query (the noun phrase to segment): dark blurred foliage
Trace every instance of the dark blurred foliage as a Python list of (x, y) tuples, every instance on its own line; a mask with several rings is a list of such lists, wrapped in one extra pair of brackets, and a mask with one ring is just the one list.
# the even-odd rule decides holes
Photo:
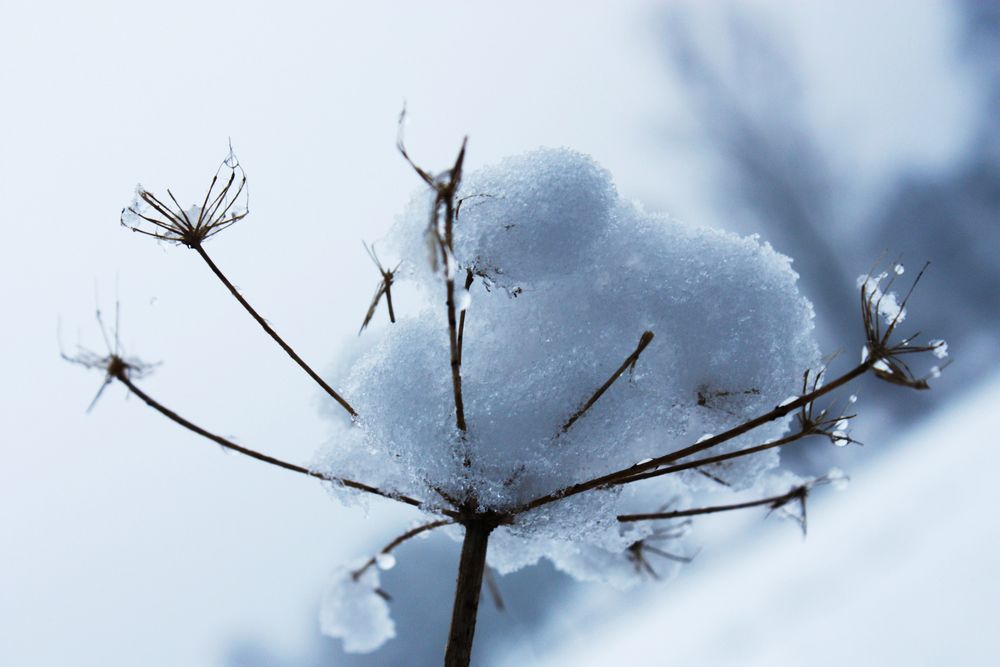
[[(996, 256), (1000, 246), (1000, 113), (1000, 3), (971, 1), (953, 6), (962, 16), (955, 66), (969, 69), (976, 84), (974, 106), (978, 118), (973, 137), (960, 158), (937, 170), (900, 169), (886, 180), (887, 185), (862, 207), (854, 206), (848, 176), (837, 169), (849, 156), (831, 154), (810, 126), (802, 105), (804, 84), (796, 69), (796, 55), (760, 17), (734, 9), (726, 15), (725, 56), (695, 39), (690, 16), (678, 10), (668, 13), (664, 43), (670, 68), (677, 74), (701, 131), (699, 147), (711, 156), (721, 213), (738, 216), (782, 252), (794, 258), (805, 291), (816, 307), (820, 344), (825, 351), (844, 350), (840, 365), (855, 363), (863, 342), (855, 281), (884, 253), (883, 268), (901, 257), (911, 278), (926, 260), (932, 263), (912, 302), (904, 333), (918, 327), (928, 337), (947, 339), (955, 360), (929, 392), (916, 396), (884, 386), (865, 394), (879, 397), (880, 419), (861, 421), (861, 439), (883, 440), (901, 425), (943, 405), (996, 366), (1000, 353), (1000, 264)], [(789, 453), (792, 459), (806, 455), (818, 464), (830, 451), (804, 448)]]
[[(911, 391), (883, 385), (866, 392), (883, 410), (877, 423), (862, 422), (860, 440), (892, 441), (884, 436), (903, 423), (940, 406), (995, 367), (1000, 357), (1000, 60), (1000, 3), (969, 0), (954, 7), (964, 18), (956, 55), (976, 78), (977, 125), (961, 159), (937, 171), (900, 170), (858, 219), (844, 220), (847, 176), (837, 171), (841, 156), (828, 155), (811, 129), (802, 107), (803, 85), (796, 70), (794, 54), (757, 18), (739, 10), (729, 13), (725, 30), (730, 57), (721, 61), (710, 47), (695, 40), (684, 13), (668, 12), (662, 41), (670, 67), (678, 74), (702, 132), (700, 148), (714, 156), (721, 213), (738, 212), (778, 250), (794, 258), (805, 292), (816, 306), (822, 349), (845, 351), (840, 364), (855, 364), (864, 339), (855, 281), (886, 251), (885, 266), (901, 255), (911, 277), (926, 259), (933, 263), (913, 302), (909, 323), (934, 338), (946, 338), (956, 361), (925, 395), (914, 397)], [(438, 535), (405, 547), (398, 566), (381, 577), (389, 593), (398, 636), (372, 655), (344, 655), (338, 641), (321, 637), (300, 656), (289, 656), (249, 639), (237, 642), (224, 663), (230, 667), (308, 667), (440, 664), (450, 615), (459, 545)], [(578, 586), (546, 563), (497, 579), (508, 609), (497, 611), (484, 590), (474, 661), (487, 664), (507, 646), (535, 638)], [(795, 463), (807, 467), (831, 463), (834, 447), (804, 448)]]

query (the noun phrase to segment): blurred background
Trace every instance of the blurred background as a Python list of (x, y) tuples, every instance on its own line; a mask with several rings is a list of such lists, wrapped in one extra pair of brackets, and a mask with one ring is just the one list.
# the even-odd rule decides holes
[(903, 261), (911, 278), (926, 260), (933, 262), (912, 303), (906, 324), (948, 341), (955, 363), (921, 395), (877, 382), (862, 384), (855, 436), (867, 446), (838, 449), (820, 441), (800, 448), (787, 464), (805, 474), (840, 465), (854, 478), (846, 493), (815, 496), (805, 542), (793, 526), (756, 515), (701, 520), (695, 534), (703, 552), (677, 579), (626, 593), (572, 582), (545, 564), (499, 580), (504, 611), (484, 597), (474, 661), (483, 665), (993, 664), (1000, 640), (991, 629), (1000, 593), (991, 558), (1000, 543), (995, 517), (997, 445), (991, 417), (1000, 401), (1000, 113), (1000, 2), (587, 2), (43, 3), (5, 0), (0, 36), (0, 207), (4, 369), (0, 483), (0, 665), (204, 665), (230, 667), (438, 664), (446, 633), (459, 546), (441, 535), (407, 544), (382, 582), (392, 595), (398, 637), (374, 655), (352, 656), (318, 633), (317, 604), (333, 568), (377, 549), (417, 517), (393, 506), (340, 507), (316, 483), (218, 450), (168, 423), (112, 385), (89, 415), (84, 413), (102, 378), (60, 361), (59, 349), (103, 348), (93, 311), (121, 305), (125, 350), (161, 365), (143, 386), (191, 420), (287, 460), (307, 462), (327, 433), (314, 387), (246, 317), (192, 253), (127, 234), (116, 222), (138, 183), (195, 201), (232, 143), (250, 178), (252, 215), (209, 247), (218, 263), (295, 348), (317, 367), (332, 367), (338, 349), (352, 343), (378, 277), (360, 243), (381, 238), (419, 183), (395, 150), (396, 120), (406, 100), (410, 152), (426, 167), (445, 167), (467, 133), (471, 168), (541, 145), (569, 146), (592, 155), (615, 175), (621, 193), (691, 223), (757, 234), (791, 257), (816, 311), (821, 347), (853, 365), (863, 342), (854, 280), (880, 258)]

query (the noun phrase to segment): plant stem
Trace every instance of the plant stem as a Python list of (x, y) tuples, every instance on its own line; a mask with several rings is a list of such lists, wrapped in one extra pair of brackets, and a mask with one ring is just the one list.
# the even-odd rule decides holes
[(833, 381), (788, 403), (776, 407), (770, 411), (731, 428), (717, 435), (684, 448), (633, 466), (563, 488), (535, 499), (511, 511), (510, 514), (519, 514), (553, 502), (597, 488), (616, 484), (627, 483), (640, 474), (693, 455), (746, 433), (764, 424), (781, 418), (859, 377), (871, 369), (878, 357), (870, 357), (869, 359)]
[[(208, 431), (188, 420), (159, 402), (139, 388), (128, 376), (123, 366), (119, 364), (109, 373), (150, 407), (177, 424), (229, 450), (235, 451), (268, 464), (325, 481), (337, 483), (356, 490), (394, 500), (419, 508), (424, 507), (422, 502), (407, 496), (387, 491), (349, 479), (327, 475), (296, 464), (290, 463), (237, 444), (223, 437)], [(442, 509), (441, 513), (451, 517), (457, 513)]]
[(454, 600), (452, 619), (444, 663), (446, 667), (467, 667), (470, 662), (480, 596), (485, 568), (488, 540), (494, 525), (481, 520), (472, 520), (465, 524), (465, 535), (460, 560)]
[(804, 500), (808, 490), (804, 485), (792, 489), (787, 493), (756, 500), (732, 504), (704, 507), (685, 510), (641, 514), (617, 515), (618, 522), (636, 522), (640, 521), (672, 519), (725, 512), (768, 505), (775, 509), (780, 507), (792, 500)]
[(597, 389), (594, 393), (565, 423), (560, 430), (560, 434), (566, 433), (574, 423), (596, 403), (601, 397), (619, 378), (628, 369), (634, 366), (640, 355), (645, 348), (654, 339), (654, 334), (650, 331), (645, 331), (642, 335), (637, 347), (633, 352), (610, 377), (604, 384)]
[(295, 362), (328, 394), (342, 406), (352, 418), (356, 418), (358, 414), (352, 406), (320, 377), (276, 332), (267, 322), (246, 300), (213, 261), (200, 244), (193, 247), (213, 272), (249, 314), (253, 317), (269, 336), (271, 336), (288, 355)]

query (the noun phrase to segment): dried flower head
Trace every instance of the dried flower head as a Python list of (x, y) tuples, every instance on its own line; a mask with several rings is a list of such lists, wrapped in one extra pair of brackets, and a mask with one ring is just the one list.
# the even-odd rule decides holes
[(120, 307), (116, 302), (114, 326), (111, 330), (106, 326), (100, 309), (96, 310), (95, 316), (107, 350), (106, 354), (101, 354), (77, 344), (77, 353), (69, 354), (61, 349), (60, 356), (67, 361), (91, 369), (104, 370), (105, 378), (88, 407), (88, 412), (94, 407), (106, 388), (114, 379), (126, 377), (136, 379), (140, 379), (150, 374), (157, 364), (146, 363), (136, 357), (126, 356), (122, 346), (119, 333)]
[[(173, 207), (139, 185), (133, 203), (121, 211), (121, 224), (133, 231), (172, 243), (179, 243), (192, 248), (199, 247), (204, 241), (242, 219), (248, 214), (248, 195), (246, 174), (230, 149), (230, 154), (222, 163), (214, 176), (200, 205), (195, 204), (187, 208), (182, 207), (168, 188), (167, 193)], [(152, 225), (152, 229), (145, 229), (143, 222)]]
[(874, 270), (858, 278), (866, 343), (861, 353), (863, 362), (871, 361), (874, 374), (879, 378), (889, 383), (920, 390), (929, 389), (928, 379), (938, 376), (945, 365), (935, 366), (927, 376), (917, 376), (902, 357), (908, 355), (931, 352), (938, 358), (947, 357), (947, 344), (942, 340), (934, 340), (925, 345), (913, 345), (914, 341), (920, 336), (918, 332), (895, 343), (891, 339), (896, 328), (906, 315), (906, 306), (914, 290), (927, 268), (927, 263), (919, 272), (902, 300), (898, 301), (895, 293), (891, 291), (896, 278), (903, 273), (901, 264), (895, 263), (892, 273), (887, 271), (875, 274)]

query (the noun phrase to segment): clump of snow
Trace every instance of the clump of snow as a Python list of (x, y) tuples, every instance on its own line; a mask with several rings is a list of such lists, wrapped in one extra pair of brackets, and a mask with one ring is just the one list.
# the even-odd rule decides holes
[(343, 569), (334, 573), (331, 584), (325, 593), (321, 604), (320, 619), (321, 630), (324, 634), (342, 639), (344, 651), (350, 653), (367, 653), (375, 650), (395, 635), (395, 626), (390, 616), (387, 602), (379, 592), (379, 571), (375, 568), (368, 568), (356, 579), (349, 570)]
[[(907, 313), (898, 300), (897, 295), (893, 292), (885, 290), (891, 285), (891, 281), (886, 285), (882, 285), (889, 276), (888, 272), (883, 272), (877, 275), (868, 274), (859, 276), (857, 280), (857, 286), (864, 289), (866, 294), (875, 305), (878, 313), (887, 324), (903, 322)], [(894, 271), (895, 275), (900, 275), (902, 271)]]
[[(620, 198), (607, 172), (587, 157), (565, 149), (542, 149), (468, 174), (458, 195), (462, 203), (454, 228), (457, 292), (469, 269), (476, 275), (468, 296), (458, 295), (466, 316), (461, 370), (468, 433), (458, 433), (455, 422), (443, 277), (431, 269), (425, 237), (432, 199), (423, 194), (415, 197), (382, 248), (395, 247), (427, 308), (367, 335), (376, 338), (341, 362), (347, 373), (335, 381), (361, 415), (357, 423), (340, 422), (315, 467), (442, 505), (441, 493), (464, 498), (471, 489), (482, 509), (509, 510), (545, 494), (687, 446), (706, 433), (718, 433), (772, 408), (800, 387), (803, 370), (818, 365), (811, 305), (798, 291), (790, 260), (756, 238), (686, 225)], [(625, 550), (654, 529), (638, 523), (623, 528), (616, 515), (677, 506), (699, 491), (754, 488), (779, 463), (776, 449), (710, 466), (711, 476), (691, 471), (574, 496), (518, 516), (514, 524), (497, 528), (490, 540), (489, 563), (505, 573), (547, 558), (576, 577), (621, 580), (638, 575)], [(656, 335), (635, 364), (564, 434), (561, 426), (633, 351), (647, 329)], [(714, 454), (757, 444), (784, 434), (788, 420), (778, 420), (711, 450)]]
[(850, 479), (842, 469), (834, 467), (829, 470), (825, 476), (825, 478), (836, 491), (844, 491), (849, 485)]
[(948, 357), (948, 345), (943, 339), (936, 339), (929, 341), (928, 345), (933, 348), (932, 352), (937, 359), (944, 359)]

